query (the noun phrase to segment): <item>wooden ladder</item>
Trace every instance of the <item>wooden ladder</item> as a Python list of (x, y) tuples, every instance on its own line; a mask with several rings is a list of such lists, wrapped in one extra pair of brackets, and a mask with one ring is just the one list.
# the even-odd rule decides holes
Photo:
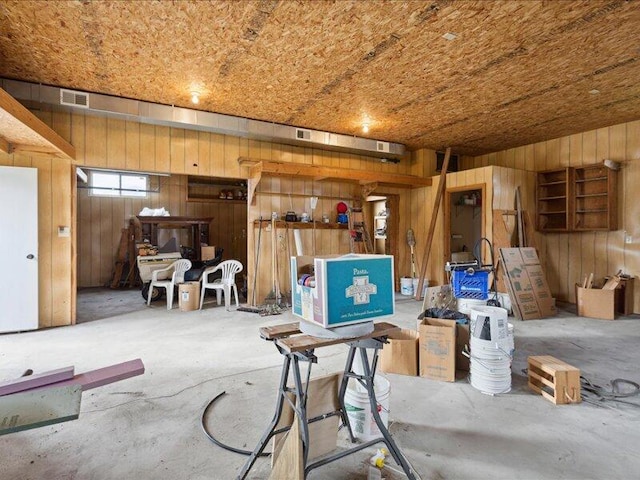
[(348, 219), (348, 226), (350, 234), (350, 249), (351, 253), (374, 253), (371, 238), (367, 229), (363, 212), (361, 207), (352, 207), (349, 212)]

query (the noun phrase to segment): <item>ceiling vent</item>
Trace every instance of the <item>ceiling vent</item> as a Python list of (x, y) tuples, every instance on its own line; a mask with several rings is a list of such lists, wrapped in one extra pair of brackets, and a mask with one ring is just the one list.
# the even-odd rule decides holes
[(309, 130), (304, 129), (296, 128), (296, 139), (301, 140), (306, 140), (310, 141), (311, 139), (311, 131)]
[(376, 145), (377, 152), (385, 153), (389, 153), (390, 151), (390, 144), (387, 142), (378, 141), (377, 140)]
[(73, 91), (74, 90), (60, 89), (60, 105), (73, 106), (83, 108), (89, 108), (89, 95), (88, 93)]

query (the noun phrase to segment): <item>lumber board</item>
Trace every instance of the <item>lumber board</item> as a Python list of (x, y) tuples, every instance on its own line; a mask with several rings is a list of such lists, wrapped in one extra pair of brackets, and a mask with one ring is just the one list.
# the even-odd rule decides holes
[(320, 338), (309, 335), (301, 335), (285, 338), (276, 339), (276, 343), (286, 351), (290, 353), (296, 352), (300, 352), (322, 347), (345, 343), (356, 340), (387, 336), (400, 330), (400, 328), (386, 322), (375, 323), (374, 331), (369, 334), (352, 338)]
[(304, 468), (303, 447), (300, 435), (300, 423), (297, 415), (294, 415), (292, 426), (286, 436), (283, 446), (273, 467), (269, 480), (304, 480)]
[(76, 419), (79, 417), (82, 391), (81, 385), (69, 385), (65, 386), (49, 386), (41, 390), (31, 390), (10, 395), (0, 397), (0, 436), (12, 433)]
[[(415, 294), (415, 300), (422, 300), (422, 295), (425, 276), (437, 223), (437, 219), (440, 205), (444, 192), (446, 183), (446, 176), (452, 149), (449, 146), (446, 150), (441, 172), (433, 209), (429, 228), (425, 245), (425, 252), (423, 256), (419, 279), (417, 292)], [(423, 305), (423, 310), (425, 309)]]
[(74, 367), (72, 366), (62, 368), (45, 372), (39, 374), (21, 377), (16, 379), (10, 380), (0, 383), (0, 396), (8, 395), (42, 386), (48, 385), (74, 378)]
[(143, 374), (145, 370), (144, 364), (140, 358), (133, 360), (86, 372), (81, 374), (75, 375), (72, 379), (57, 383), (56, 386), (79, 385), (85, 391), (136, 376)]

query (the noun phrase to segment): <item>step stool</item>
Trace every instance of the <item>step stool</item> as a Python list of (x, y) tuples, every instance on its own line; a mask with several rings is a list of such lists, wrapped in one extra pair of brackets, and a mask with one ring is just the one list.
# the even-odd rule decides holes
[(581, 397), (580, 370), (552, 356), (530, 356), (528, 359), (528, 385), (530, 389), (540, 394), (545, 398), (557, 405), (576, 403), (581, 403)]

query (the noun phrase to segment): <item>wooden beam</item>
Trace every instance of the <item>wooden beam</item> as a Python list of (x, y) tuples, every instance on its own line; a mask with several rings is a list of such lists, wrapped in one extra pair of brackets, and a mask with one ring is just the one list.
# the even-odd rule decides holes
[(429, 229), (425, 246), (425, 253), (423, 257), (423, 262), (421, 268), (419, 279), (417, 292), (415, 294), (415, 300), (422, 300), (422, 295), (425, 276), (436, 226), (436, 222), (442, 197), (444, 192), (446, 181), (446, 176), (452, 148), (448, 147), (445, 152), (445, 156), (441, 170), (439, 182), (434, 205)]
[(135, 376), (143, 374), (145, 370), (144, 364), (140, 358), (135, 360), (129, 361), (94, 370), (76, 375), (72, 379), (56, 383), (55, 386), (80, 385), (83, 391), (99, 387)]
[[(36, 153), (49, 153), (41, 150), (50, 148), (56, 155), (64, 158), (75, 159), (76, 152), (74, 147), (33, 114), (4, 90), (0, 88), (0, 116), (2, 120), (0, 124), (0, 136), (4, 137), (6, 142), (22, 149), (30, 147), (36, 148)], [(19, 134), (20, 137), (13, 138)]]
[(377, 182), (370, 182), (372, 183), (367, 183), (363, 184), (361, 188), (362, 190), (362, 196), (365, 201), (367, 197), (379, 187), (379, 183)]
[(5, 139), (1, 137), (0, 138), (0, 151), (4, 152), (8, 154), (12, 154), (13, 152), (13, 146)]
[(259, 163), (254, 165), (249, 168), (248, 189), (247, 196), (249, 205), (255, 205), (255, 197), (256, 189), (261, 179), (262, 175), (262, 167)]
[(355, 182), (370, 183), (376, 182), (380, 184), (391, 185), (407, 188), (416, 188), (420, 187), (431, 186), (432, 182), (430, 178), (423, 178), (418, 176), (395, 174), (365, 170), (348, 169), (336, 167), (330, 167), (314, 165), (258, 160), (254, 160), (244, 157), (239, 157), (238, 162), (242, 165), (249, 163), (253, 163), (255, 167), (260, 165), (262, 175), (282, 176), (305, 177), (314, 179), (321, 178), (332, 180), (351, 181)]
[(74, 375), (74, 367), (72, 366), (49, 371), (35, 375), (24, 376), (16, 379), (7, 381), (0, 383), (0, 396), (11, 394), (62, 381), (72, 379)]

